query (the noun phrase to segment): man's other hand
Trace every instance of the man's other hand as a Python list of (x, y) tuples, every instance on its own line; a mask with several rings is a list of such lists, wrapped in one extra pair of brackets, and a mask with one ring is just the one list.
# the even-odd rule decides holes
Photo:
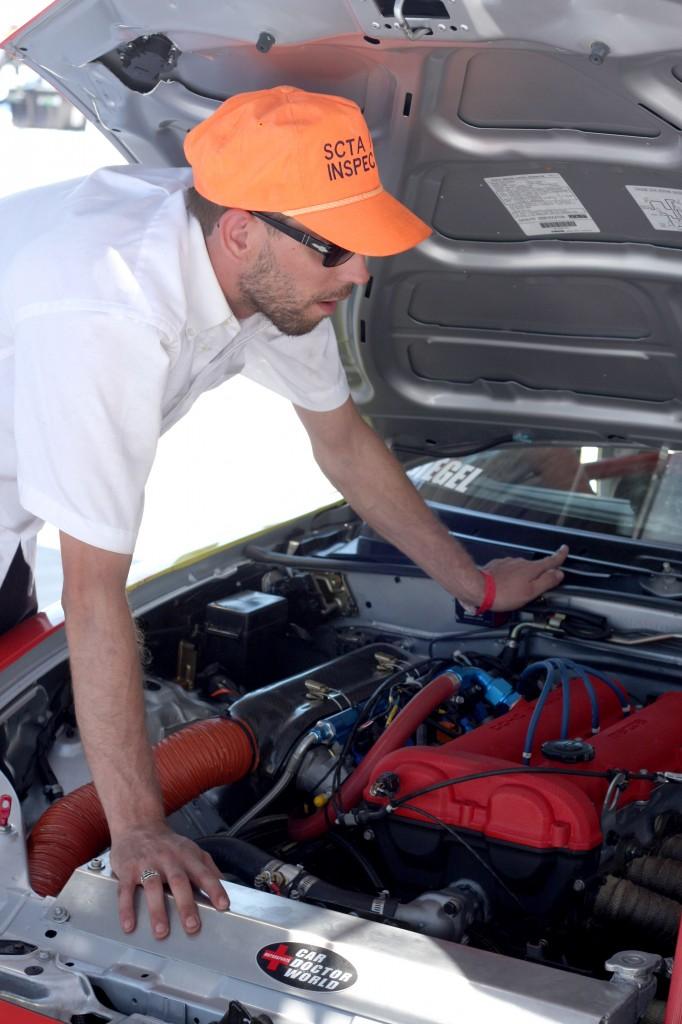
[(567, 545), (562, 545), (554, 554), (538, 560), (529, 560), (521, 558), (507, 558), (495, 559), (483, 567), (485, 571), (491, 573), (494, 578), (496, 587), (496, 596), (492, 608), (498, 611), (508, 611), (520, 608), (562, 582), (564, 574), (559, 567), (565, 560), (569, 552)]
[[(168, 885), (173, 896), (184, 928), (189, 936), (200, 930), (200, 921), (195, 902), (193, 886), (204, 891), (217, 910), (228, 910), (229, 900), (220, 882), (220, 873), (211, 857), (190, 840), (176, 834), (163, 823), (136, 826), (117, 836), (111, 847), (111, 866), (119, 881), (119, 917), (124, 932), (131, 932), (135, 927), (134, 892), (139, 884), (143, 888), (153, 934), (160, 940), (169, 934), (169, 923), (163, 885)], [(143, 871), (148, 873), (147, 880), (141, 881)]]

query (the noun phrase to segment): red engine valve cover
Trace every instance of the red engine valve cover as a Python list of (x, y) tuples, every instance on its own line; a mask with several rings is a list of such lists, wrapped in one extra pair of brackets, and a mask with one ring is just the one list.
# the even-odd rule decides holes
[[(528, 775), (495, 776), (448, 786), (409, 801), (451, 826), (478, 832), (493, 839), (544, 850), (559, 849), (585, 853), (601, 844), (600, 815), (609, 781), (580, 775)], [(624, 716), (619, 700), (607, 686), (591, 676), (600, 706), (600, 733), (591, 736), (591, 706), (581, 681), (571, 682), (571, 713), (569, 737), (587, 739), (595, 749), (594, 760), (569, 766), (541, 757), (541, 743), (560, 736), (561, 694), (558, 689), (549, 696), (537, 727), (531, 765), (582, 772), (617, 768), (652, 771), (682, 771), (682, 694), (664, 694), (649, 706)], [(376, 766), (364, 795), (369, 804), (381, 802), (370, 794), (371, 783), (385, 771), (397, 774), (401, 787), (394, 800), (433, 783), (489, 770), (521, 767), (524, 741), (534, 703), (519, 701), (507, 714), (439, 747), (406, 747), (386, 755)], [(643, 781), (630, 783), (620, 797), (620, 805), (649, 797), (653, 784)], [(424, 823), (430, 820), (405, 807), (395, 810), (395, 814)]]

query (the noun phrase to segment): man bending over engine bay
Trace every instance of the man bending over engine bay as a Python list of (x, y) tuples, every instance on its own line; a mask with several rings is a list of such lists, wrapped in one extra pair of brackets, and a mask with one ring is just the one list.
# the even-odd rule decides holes
[(0, 329), (4, 356), (0, 367), (0, 629), (5, 630), (35, 610), (32, 568), (36, 534), (45, 520), (60, 528), (64, 578), (63, 599), (77, 717), (90, 767), (110, 827), (112, 866), (119, 880), (120, 921), (125, 932), (135, 929), (134, 892), (142, 884), (154, 934), (162, 939), (169, 931), (163, 884), (170, 886), (187, 934), (200, 928), (192, 887), (203, 888), (217, 909), (229, 907), (218, 870), (208, 854), (167, 827), (145, 726), (138, 647), (125, 587), (142, 512), (144, 488), (160, 434), (186, 413), (199, 394), (240, 372), (291, 400), (308, 434), (318, 464), (359, 515), (469, 608), (514, 610), (561, 582), (565, 548), (542, 560), (500, 559), (481, 571), (424, 503), (396, 460), (353, 407), (329, 317), (339, 302), (369, 280), (365, 258), (399, 254), (426, 239), (431, 229), (382, 189), (368, 127), (355, 102), (283, 86), (230, 98), (186, 136), (185, 151), (192, 168), (116, 168), (8, 198), (0, 204), (4, 234)]

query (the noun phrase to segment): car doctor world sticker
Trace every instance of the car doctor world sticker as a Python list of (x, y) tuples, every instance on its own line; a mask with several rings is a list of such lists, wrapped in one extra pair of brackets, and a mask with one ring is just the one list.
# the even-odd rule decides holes
[(257, 962), (262, 970), (281, 983), (306, 990), (340, 991), (353, 985), (357, 979), (357, 971), (350, 962), (331, 950), (315, 946), (306, 946), (292, 942), (272, 943), (258, 951)]

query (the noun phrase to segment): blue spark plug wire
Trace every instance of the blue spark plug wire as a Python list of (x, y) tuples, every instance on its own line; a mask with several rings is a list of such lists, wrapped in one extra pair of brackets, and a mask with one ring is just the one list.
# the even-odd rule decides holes
[(594, 669), (590, 668), (586, 670), (597, 679), (609, 687), (619, 700), (624, 715), (629, 715), (632, 709), (631, 701), (629, 696), (622, 685), (616, 682), (601, 672)]
[(538, 671), (544, 668), (546, 672), (545, 680), (540, 695), (537, 700), (527, 729), (522, 757), (523, 763), (529, 764), (532, 754), (532, 746), (536, 729), (547, 699), (556, 682), (556, 664), (552, 658), (541, 662), (534, 663), (527, 667), (521, 675), (521, 681)]
[(590, 699), (592, 711), (591, 727), (593, 735), (598, 733), (600, 728), (600, 712), (598, 700), (594, 687), (589, 677), (590, 673), (596, 676), (597, 675), (592, 669), (588, 669), (583, 666), (568, 659), (564, 659), (564, 663), (568, 669), (581, 679), (588, 695)]
[(562, 709), (561, 730), (560, 739), (567, 740), (570, 726), (570, 680), (564, 663), (556, 661), (555, 665), (558, 669), (561, 677), (562, 695)]
[(617, 696), (624, 714), (629, 714), (631, 710), (630, 702), (627, 694), (621, 686), (602, 673), (579, 664), (569, 659), (548, 659), (528, 665), (521, 675), (520, 681), (535, 673), (544, 669), (546, 674), (542, 689), (530, 719), (524, 743), (522, 759), (527, 765), (531, 760), (533, 743), (538, 723), (550, 692), (560, 682), (562, 689), (561, 740), (568, 739), (570, 728), (570, 690), (572, 679), (578, 677), (583, 684), (591, 704), (591, 726), (593, 735), (598, 733), (600, 728), (599, 702), (590, 675), (601, 681)]

